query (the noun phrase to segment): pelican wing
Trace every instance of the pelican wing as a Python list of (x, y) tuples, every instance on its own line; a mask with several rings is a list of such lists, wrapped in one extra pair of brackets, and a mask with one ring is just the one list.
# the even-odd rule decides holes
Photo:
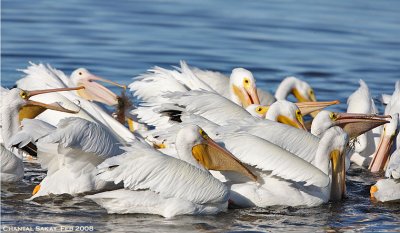
[(207, 83), (197, 77), (192, 71), (185, 61), (181, 60), (180, 63), (181, 67), (179, 68), (180, 74), (181, 75), (175, 75), (175, 78), (179, 80), (182, 84), (183, 83), (191, 89), (189, 90), (204, 90), (212, 92), (214, 92), (214, 89), (210, 87)]
[(148, 189), (161, 194), (165, 197), (175, 197), (182, 198), (197, 203), (213, 203), (224, 202), (228, 200), (228, 192), (227, 187), (213, 177), (209, 172), (193, 166), (183, 161), (163, 154), (147, 146), (134, 142), (130, 150), (125, 154), (108, 159), (98, 166), (100, 172), (98, 176), (105, 181), (112, 181), (116, 184), (123, 182), (125, 187), (134, 190), (141, 190)]
[(180, 117), (182, 113), (185, 109), (176, 105), (167, 103), (154, 102), (150, 101), (151, 102), (143, 104), (130, 112), (132, 114), (137, 115), (137, 118), (140, 119), (139, 122), (156, 127), (158, 129), (164, 129), (168, 128), (181, 121)]
[(17, 86), (22, 89), (27, 90), (36, 90), (54, 88), (59, 88), (68, 87), (69, 83), (69, 79), (63, 72), (53, 68), (49, 65), (37, 64), (30, 62), (30, 66), (25, 69), (20, 70), (27, 75), (16, 82)]
[(196, 76), (188, 66), (184, 60), (180, 62), (181, 67), (175, 67), (175, 70), (168, 70), (160, 67), (156, 67), (152, 69), (148, 70), (148, 73), (136, 77), (129, 87), (133, 94), (143, 101), (148, 101), (167, 102), (167, 98), (162, 95), (169, 92), (185, 92), (191, 90), (203, 90), (214, 91), (211, 87)]
[(223, 135), (227, 133), (240, 132), (245, 132), (255, 136), (257, 136), (270, 142), (284, 149), (310, 163), (313, 163), (318, 145), (320, 139), (313, 135), (303, 130), (298, 129), (290, 126), (278, 123), (273, 121), (256, 119), (245, 119), (243, 120), (227, 126), (219, 127), (221, 128), (217, 130), (219, 135)]
[(226, 98), (230, 98), (229, 85), (230, 82), (228, 77), (223, 74), (219, 72), (212, 71), (206, 70), (202, 70), (196, 67), (190, 67), (191, 71), (200, 79), (204, 82), (208, 84), (214, 90), (218, 93)]
[(50, 134), (40, 140), (41, 143), (57, 143), (66, 148), (72, 148), (80, 150), (87, 153), (92, 153), (102, 157), (106, 158), (121, 154), (124, 152), (120, 147), (121, 145), (116, 137), (106, 128), (99, 124), (79, 118), (67, 118), (60, 121), (57, 130)]
[(155, 67), (152, 69), (148, 70), (148, 72), (137, 77), (133, 79), (135, 80), (129, 85), (130, 90), (134, 93), (132, 94), (142, 101), (150, 101), (154, 102), (156, 97), (157, 102), (165, 102), (165, 98), (161, 96), (168, 92), (184, 92), (190, 89), (184, 85), (177, 80), (174, 76), (179, 75), (179, 72), (175, 70), (169, 70), (159, 67)]
[(185, 107), (186, 111), (190, 112), (190, 113), (199, 115), (215, 123), (220, 124), (224, 124), (230, 120), (241, 120), (245, 118), (255, 119), (246, 110), (238, 105), (218, 94), (214, 92), (200, 91), (190, 91), (185, 93), (177, 93), (167, 94), (166, 97), (169, 97), (171, 102), (173, 102), (178, 105)]
[[(32, 100), (34, 100), (45, 103), (52, 103), (56, 102), (60, 104), (64, 107), (71, 110), (78, 111), (79, 109), (79, 113), (74, 115), (67, 113), (62, 113), (58, 112), (55, 115), (54, 111), (48, 110), (39, 115), (39, 119), (43, 120), (51, 124), (56, 125), (61, 119), (72, 116), (76, 117), (80, 117), (90, 121), (101, 123), (110, 128), (121, 138), (126, 141), (130, 141), (135, 138), (129, 131), (128, 129), (118, 122), (103, 110), (95, 104), (82, 98), (71, 92), (61, 92), (59, 93), (51, 93), (39, 95), (32, 97)], [(27, 90), (32, 90), (67, 87), (73, 86), (70, 79), (61, 71), (54, 68), (48, 65), (30, 63), (31, 65), (26, 69), (20, 70), (26, 74), (25, 77), (17, 81), (17, 87)]]
[(21, 123), (22, 129), (15, 134), (14, 134), (10, 140), (10, 145), (18, 145), (19, 149), (25, 146), (29, 143), (35, 143), (41, 138), (47, 135), (56, 130), (56, 127), (53, 126), (43, 121), (36, 119), (24, 119)]
[(320, 187), (326, 187), (329, 183), (329, 177), (320, 170), (304, 160), (273, 144), (259, 137), (243, 133), (241, 134), (232, 135), (223, 139), (226, 148), (234, 154), (241, 161), (264, 171), (271, 171), (273, 175), (289, 180), (297, 182), (305, 182), (305, 185), (314, 185)]
[(176, 136), (180, 129), (188, 125), (197, 125), (203, 129), (212, 138), (216, 138), (216, 134), (215, 130), (220, 126), (202, 117), (197, 115), (188, 114), (184, 114), (181, 116), (182, 122), (179, 124), (175, 124), (170, 127), (166, 128), (157, 128), (143, 133), (143, 136), (147, 138), (152, 142), (162, 143), (170, 147), (175, 144)]

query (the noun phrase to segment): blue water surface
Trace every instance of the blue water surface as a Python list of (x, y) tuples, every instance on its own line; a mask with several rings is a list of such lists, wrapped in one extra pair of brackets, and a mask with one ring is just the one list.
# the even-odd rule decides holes
[[(358, 79), (364, 79), (370, 87), (372, 95), (377, 98), (382, 93), (392, 94), (395, 81), (400, 79), (400, 2), (395, 0), (374, 1), (370, 0), (304, 1), (287, 0), (265, 1), (212, 0), (196, 1), (170, 0), (146, 1), (120, 1), (70, 0), (60, 1), (38, 0), (34, 1), (12, 0), (3, 0), (1, 8), (1, 85), (11, 87), (23, 74), (16, 70), (27, 67), (29, 61), (47, 63), (68, 73), (79, 67), (87, 68), (96, 74), (121, 83), (129, 84), (133, 77), (156, 65), (168, 68), (184, 59), (191, 65), (228, 74), (234, 67), (243, 67), (253, 71), (259, 87), (273, 92), (284, 77), (294, 75), (309, 82), (315, 90), (319, 100), (341, 100), (341, 104), (330, 109), (342, 111), (346, 110), (346, 99), (358, 87)], [(358, 167), (352, 167), (348, 179), (348, 198), (341, 203), (324, 205), (316, 208), (257, 208), (242, 210), (233, 210), (214, 216), (196, 217), (184, 216), (166, 220), (157, 216), (145, 215), (109, 215), (94, 203), (78, 197), (61, 201), (57, 199), (49, 199), (37, 205), (23, 201), (43, 176), (43, 172), (36, 164), (28, 164), (26, 177), (23, 182), (15, 187), (2, 187), (2, 224), (32, 226), (89, 225), (100, 231), (128, 232), (186, 232), (190, 231), (209, 232), (250, 231), (254, 232), (277, 231), (396, 231), (400, 230), (400, 204), (372, 204), (369, 199), (369, 187), (377, 179)]]

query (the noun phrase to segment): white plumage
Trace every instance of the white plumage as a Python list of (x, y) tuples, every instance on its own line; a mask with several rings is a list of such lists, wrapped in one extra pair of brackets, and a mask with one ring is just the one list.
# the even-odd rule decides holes
[(15, 154), (9, 150), (4, 147), (3, 144), (0, 144), (1, 172), (1, 178), (0, 178), (2, 183), (13, 183), (19, 181), (23, 178), (24, 174), (24, 168), (22, 158), (22, 156), (18, 156), (18, 153)]
[[(382, 127), (377, 127), (357, 137), (354, 144), (354, 151), (350, 158), (353, 162), (360, 166), (368, 166), (373, 156), (373, 153), (376, 151), (382, 129)], [(350, 113), (378, 114), (377, 109), (373, 100), (370, 94), (369, 89), (366, 83), (362, 80), (359, 80), (360, 87), (349, 97), (347, 103), (348, 105), (347, 112)]]
[(68, 87), (85, 86), (85, 90), (91, 92), (83, 92), (71, 93), (67, 92), (59, 93), (51, 93), (33, 97), (33, 99), (44, 103), (52, 103), (57, 102), (64, 107), (76, 111), (80, 111), (75, 116), (68, 113), (55, 113), (52, 111), (45, 111), (36, 118), (44, 121), (56, 126), (61, 119), (69, 117), (79, 117), (91, 121), (103, 124), (105, 127), (109, 128), (124, 141), (132, 141), (135, 137), (128, 129), (117, 121), (100, 107), (89, 100), (103, 101), (107, 104), (116, 104), (116, 95), (103, 86), (93, 81), (99, 80), (103, 81), (105, 80), (93, 75), (86, 70), (81, 68), (73, 72), (70, 79), (61, 71), (42, 64), (37, 65), (32, 63), (27, 69), (22, 70), (26, 76), (16, 82), (19, 88), (30, 90), (56, 88)]
[[(284, 205), (297, 206), (301, 205), (312, 206), (318, 205), (326, 202), (332, 198), (334, 199), (338, 197), (331, 194), (331, 192), (339, 192), (339, 199), (343, 196), (344, 189), (336, 190), (338, 188), (332, 177), (338, 175), (330, 170), (330, 158), (332, 151), (336, 150), (340, 151), (343, 164), (344, 166), (344, 154), (345, 147), (348, 141), (347, 136), (341, 128), (337, 127), (330, 128), (319, 143), (316, 153), (312, 155), (316, 161), (313, 165), (290, 153), (260, 138), (249, 135), (236, 135), (223, 139), (226, 148), (236, 155), (241, 161), (252, 166), (252, 171), (256, 173), (258, 177), (258, 183), (236, 181), (228, 178), (227, 183), (231, 190), (231, 201), (236, 205), (245, 207), (254, 206), (263, 207), (273, 205)], [(339, 183), (344, 184), (343, 179)]]
[(202, 143), (209, 138), (201, 134), (201, 129), (196, 126), (186, 126), (179, 131), (176, 144), (178, 155), (174, 158), (164, 154), (144, 144), (137, 142), (132, 143), (130, 147), (124, 149), (128, 151), (121, 155), (114, 157), (108, 159), (99, 165), (99, 173), (98, 177), (106, 181), (111, 181), (116, 184), (123, 183), (126, 190), (120, 190), (107, 192), (86, 196), (106, 208), (109, 213), (144, 213), (157, 214), (167, 217), (172, 217), (176, 215), (189, 214), (214, 214), (227, 209), (229, 194), (227, 187), (215, 178), (192, 157), (192, 151), (195, 145)]
[(304, 182), (305, 186), (314, 185), (320, 187), (326, 187), (329, 182), (329, 177), (320, 170), (298, 156), (294, 155), (278, 146), (256, 136), (242, 133), (240, 133), (233, 135), (224, 137), (223, 142), (226, 148), (234, 154), (241, 161), (265, 172), (272, 171), (271, 175), (283, 178), (283, 179), (290, 180), (297, 182)]
[[(38, 160), (43, 168), (48, 170), (47, 175), (40, 184), (40, 188), (31, 198), (52, 194), (60, 194), (67, 193), (72, 195), (89, 191), (102, 190), (110, 185), (96, 177), (97, 171), (96, 166), (106, 159), (124, 152), (120, 147), (121, 145), (118, 139), (106, 128), (99, 124), (85, 120), (81, 118), (67, 118), (60, 121), (56, 129), (47, 128), (47, 132), (39, 138), (33, 141), (36, 145), (38, 150)], [(11, 141), (15, 144), (22, 146), (20, 142), (32, 141), (37, 133), (28, 131), (30, 128), (38, 128), (44, 123), (37, 120), (24, 120), (22, 126), (27, 125), (28, 130), (23, 130), (15, 135)]]

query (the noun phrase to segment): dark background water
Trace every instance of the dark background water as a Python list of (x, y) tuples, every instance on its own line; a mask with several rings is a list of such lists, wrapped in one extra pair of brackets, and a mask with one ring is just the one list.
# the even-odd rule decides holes
[[(368, 83), (374, 98), (383, 93), (392, 93), (395, 81), (400, 79), (400, 2), (395, 0), (371, 1), (360, 0), (318, 1), (279, 0), (275, 1), (206, 1), (190, 2), (181, 0), (161, 1), (101, 1), (89, 0), (47, 1), (43, 0), (29, 1), (2, 0), (1, 15), (1, 79), (3, 86), (11, 87), (22, 74), (16, 70), (26, 67), (29, 61), (48, 63), (68, 73), (79, 67), (86, 67), (94, 73), (119, 82), (129, 84), (132, 77), (155, 65), (166, 67), (177, 64), (183, 58), (191, 65), (223, 72), (227, 74), (235, 67), (242, 67), (252, 70), (257, 80), (257, 85), (272, 92), (286, 75), (294, 75), (308, 81), (315, 90), (318, 100), (339, 99), (342, 103), (332, 109), (344, 111), (346, 99), (357, 87), (360, 77)], [(214, 216), (198, 217), (183, 216), (168, 220), (156, 216), (142, 215), (108, 215), (93, 203), (78, 197), (73, 199), (64, 197), (45, 200), (38, 204), (23, 202), (44, 174), (37, 165), (27, 164), (27, 174), (23, 182), (14, 187), (2, 187), (2, 224), (31, 226), (42, 225), (89, 225), (100, 231), (141, 231), (145, 232), (230, 231), (389, 231), (400, 230), (400, 204), (374, 204), (369, 201), (369, 186), (377, 178), (354, 166), (349, 173), (348, 199), (338, 204), (328, 204), (315, 208), (278, 208), (234, 210)]]

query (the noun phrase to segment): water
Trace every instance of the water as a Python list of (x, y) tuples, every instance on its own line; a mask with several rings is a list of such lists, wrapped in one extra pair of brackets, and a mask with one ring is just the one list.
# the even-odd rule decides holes
[[(128, 84), (132, 77), (155, 65), (166, 67), (177, 64), (180, 59), (187, 60), (189, 64), (229, 74), (233, 67), (244, 67), (254, 72), (258, 86), (271, 91), (275, 90), (281, 79), (288, 75), (294, 75), (306, 80), (313, 86), (319, 100), (338, 99), (343, 103), (330, 109), (344, 111), (347, 97), (358, 87), (360, 77), (368, 83), (373, 96), (377, 97), (382, 93), (392, 93), (395, 81), (400, 79), (400, 2), (395, 0), (373, 1), (293, 1), (203, 1), (195, 3), (181, 0), (163, 1), (77, 1), (21, 1), (3, 0), (2, 5), (2, 50), (1, 77), (3, 86), (12, 86), (22, 74), (15, 70), (26, 67), (29, 61), (48, 63), (68, 73), (79, 67), (85, 67), (97, 74), (115, 81)], [(373, 204), (369, 199), (369, 187), (377, 178), (354, 166), (348, 174), (348, 198), (341, 203), (324, 205), (314, 208), (294, 208), (282, 207), (233, 210), (214, 216), (193, 217), (185, 216), (169, 219), (148, 215), (107, 215), (105, 211), (92, 202), (79, 197), (74, 198), (66, 196), (41, 200), (37, 203), (24, 201), (45, 174), (37, 164), (27, 163), (24, 181), (12, 187), (3, 186), (1, 196), (2, 226), (93, 226), (96, 231), (174, 232), (293, 231), (317, 232), (334, 231), (400, 231), (400, 204)]]

